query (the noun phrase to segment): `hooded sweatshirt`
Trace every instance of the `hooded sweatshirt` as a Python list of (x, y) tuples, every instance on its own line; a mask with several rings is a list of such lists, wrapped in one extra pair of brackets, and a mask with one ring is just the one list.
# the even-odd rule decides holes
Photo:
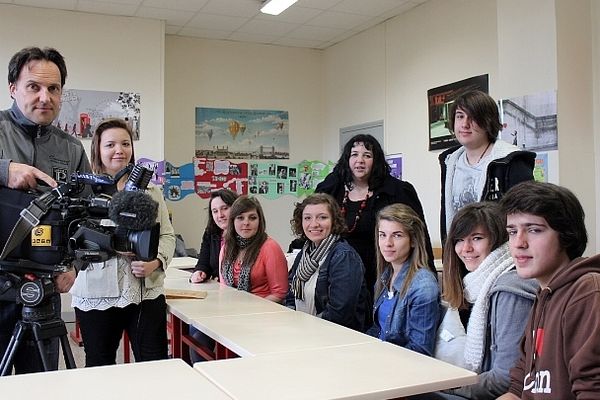
[(581, 399), (600, 399), (600, 254), (593, 257), (575, 259), (566, 267), (555, 275), (546, 286), (538, 292), (528, 324), (525, 331), (525, 339), (521, 343), (521, 357), (511, 372), (511, 383), (510, 392), (523, 399), (552, 399), (556, 400)]

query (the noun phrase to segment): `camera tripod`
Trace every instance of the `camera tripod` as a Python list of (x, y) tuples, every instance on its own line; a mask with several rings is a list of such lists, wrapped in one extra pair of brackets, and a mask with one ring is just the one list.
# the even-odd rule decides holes
[(55, 314), (53, 305), (51, 299), (37, 306), (30, 306), (24, 305), (22, 312), (22, 320), (18, 321), (16, 325), (9, 343), (0, 363), (0, 376), (5, 376), (11, 373), (14, 358), (19, 347), (24, 340), (33, 340), (36, 344), (39, 356), (41, 357), (44, 372), (52, 369), (47, 352), (47, 339), (58, 338), (61, 346), (66, 367), (70, 369), (76, 368), (73, 354), (68, 341), (67, 330), (64, 321)]

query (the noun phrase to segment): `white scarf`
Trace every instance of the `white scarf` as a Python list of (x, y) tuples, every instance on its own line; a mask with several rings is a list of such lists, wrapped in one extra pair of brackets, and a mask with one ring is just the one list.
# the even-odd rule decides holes
[(513, 260), (508, 249), (508, 244), (506, 243), (488, 255), (475, 271), (469, 273), (463, 278), (465, 299), (473, 305), (467, 328), (467, 337), (464, 352), (465, 362), (466, 368), (474, 372), (480, 372), (484, 356), (484, 345), (486, 341), (486, 332), (489, 308), (490, 302), (491, 290), (500, 276), (512, 268), (514, 264)]

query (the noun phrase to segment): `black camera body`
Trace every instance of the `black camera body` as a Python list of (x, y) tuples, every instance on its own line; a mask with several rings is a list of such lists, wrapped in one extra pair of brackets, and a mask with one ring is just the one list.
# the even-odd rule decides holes
[[(106, 261), (118, 252), (133, 253), (138, 260), (149, 261), (157, 257), (160, 226), (156, 221), (158, 205), (145, 191), (153, 172), (139, 165), (130, 165), (114, 179), (108, 176), (74, 173), (69, 182), (40, 195), (0, 186), (0, 251), (12, 237), (14, 228), (20, 219), (34, 220), (34, 225), (29, 234), (0, 260), (0, 273), (4, 272), (5, 280), (0, 279), (0, 299), (6, 297), (1, 294), (12, 288), (18, 289), (17, 301), (34, 306), (45, 297), (44, 292), (53, 291), (52, 277), (56, 274), (67, 270), (73, 265), (84, 270), (88, 263)], [(47, 209), (38, 219), (29, 212), (34, 203), (48, 205)], [(116, 183), (124, 173), (130, 173), (123, 192), (116, 192)], [(86, 185), (93, 187), (94, 195), (80, 196)], [(112, 197), (105, 193), (114, 193)]]

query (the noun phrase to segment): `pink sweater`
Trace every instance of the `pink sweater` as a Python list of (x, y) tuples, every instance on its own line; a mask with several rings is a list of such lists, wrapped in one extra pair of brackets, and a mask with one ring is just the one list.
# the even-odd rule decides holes
[[(281, 248), (277, 242), (269, 237), (262, 246), (255, 263), (251, 268), (250, 277), (251, 288), (250, 292), (261, 297), (266, 297), (270, 295), (275, 295), (281, 302), (288, 293), (288, 275), (287, 262), (284, 254)], [(219, 261), (220, 267), (219, 271), (220, 277), (220, 281), (224, 283), (221, 266), (224, 253), (224, 247), (220, 251)], [(234, 282), (238, 281), (240, 269), (236, 264), (234, 267)]]

